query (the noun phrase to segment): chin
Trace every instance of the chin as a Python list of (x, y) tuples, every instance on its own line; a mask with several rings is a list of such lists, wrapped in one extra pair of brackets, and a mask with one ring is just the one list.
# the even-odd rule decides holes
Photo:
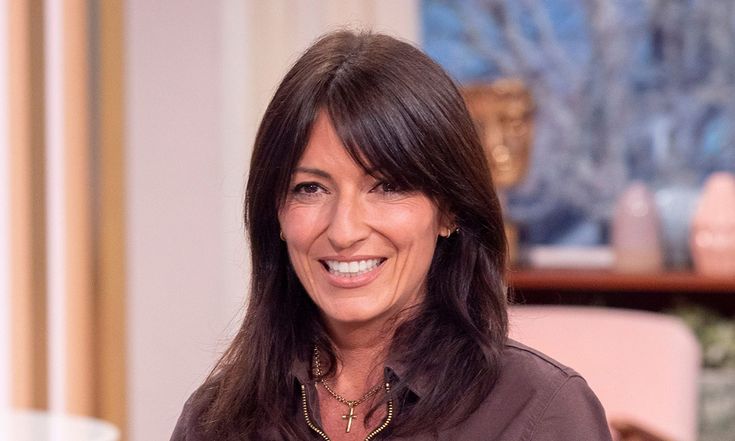
[(386, 311), (375, 308), (375, 304), (367, 306), (363, 304), (344, 304), (349, 302), (345, 302), (340, 305), (335, 305), (331, 308), (322, 311), (324, 315), (331, 322), (345, 324), (367, 324), (385, 316)]
[(378, 314), (365, 311), (349, 311), (341, 310), (343, 311), (338, 311), (332, 314), (326, 314), (326, 317), (331, 321), (344, 324), (366, 324), (378, 318)]

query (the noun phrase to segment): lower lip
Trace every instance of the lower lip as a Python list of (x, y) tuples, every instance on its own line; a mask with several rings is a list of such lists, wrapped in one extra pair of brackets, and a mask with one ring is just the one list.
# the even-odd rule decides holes
[(366, 273), (351, 277), (343, 277), (332, 274), (331, 272), (320, 263), (320, 265), (325, 273), (329, 283), (337, 287), (344, 288), (357, 288), (369, 284), (379, 275), (387, 260), (384, 261), (378, 266)]

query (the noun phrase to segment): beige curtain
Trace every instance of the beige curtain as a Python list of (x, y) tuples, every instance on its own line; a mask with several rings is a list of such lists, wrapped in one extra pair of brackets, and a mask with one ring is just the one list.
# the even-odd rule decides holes
[[(61, 57), (60, 82), (62, 138), (58, 141), (62, 146), (63, 193), (60, 213), (50, 214), (47, 209), (48, 193), (46, 174), (48, 163), (47, 97), (48, 86), (45, 82), (49, 56), (45, 43), (47, 2), (40, 0), (8, 0), (8, 83), (6, 87), (9, 109), (10, 212), (11, 356), (12, 383), (11, 399), (13, 407), (46, 409), (49, 405), (49, 378), (61, 378), (64, 383), (63, 412), (104, 418), (124, 430), (125, 417), (124, 305), (123, 107), (123, 21), (122, 0), (61, 0), (55, 11), (60, 11)], [(64, 307), (63, 375), (49, 375), (60, 366), (50, 366), (48, 328), (50, 295), (51, 291), (62, 293)], [(50, 216), (63, 216), (63, 286), (50, 291), (47, 280), (48, 250), (47, 232)]]
[(11, 327), (12, 376), (11, 383), (12, 401), (16, 406), (44, 408), (47, 404), (46, 297), (45, 182), (44, 89), (43, 13), (42, 1), (20, 1), (10, 0), (8, 15), (8, 72), (9, 82), (6, 86), (8, 101), (8, 120), (10, 175), (10, 283), (12, 320)]

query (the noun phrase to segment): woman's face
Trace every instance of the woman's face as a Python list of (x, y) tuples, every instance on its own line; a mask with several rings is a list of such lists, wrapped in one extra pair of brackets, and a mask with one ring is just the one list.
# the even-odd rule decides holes
[(288, 198), (279, 212), (279, 220), (293, 267), (300, 281), (329, 324), (365, 324), (385, 320), (405, 308), (421, 302), (438, 235), (448, 232), (438, 208), (427, 196), (419, 192), (405, 192), (390, 183), (369, 175), (352, 160), (339, 139), (327, 114), (321, 111), (312, 129), (311, 137), (291, 179)]

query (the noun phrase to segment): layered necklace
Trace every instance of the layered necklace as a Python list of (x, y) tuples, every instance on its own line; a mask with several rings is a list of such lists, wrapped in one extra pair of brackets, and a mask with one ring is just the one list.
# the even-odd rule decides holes
[[(340, 417), (346, 422), (345, 432), (348, 433), (350, 432), (353, 420), (357, 418), (357, 414), (354, 413), (355, 408), (359, 405), (375, 395), (384, 387), (388, 395), (390, 391), (390, 383), (379, 384), (375, 385), (359, 398), (355, 400), (349, 400), (334, 391), (332, 387), (324, 378), (321, 366), (318, 348), (315, 345), (313, 361), (314, 373), (318, 383), (322, 385), (332, 398), (348, 407), (348, 412)], [(379, 429), (383, 429), (391, 422), (393, 411), (393, 405), (392, 400), (388, 400), (388, 413), (387, 417)]]

